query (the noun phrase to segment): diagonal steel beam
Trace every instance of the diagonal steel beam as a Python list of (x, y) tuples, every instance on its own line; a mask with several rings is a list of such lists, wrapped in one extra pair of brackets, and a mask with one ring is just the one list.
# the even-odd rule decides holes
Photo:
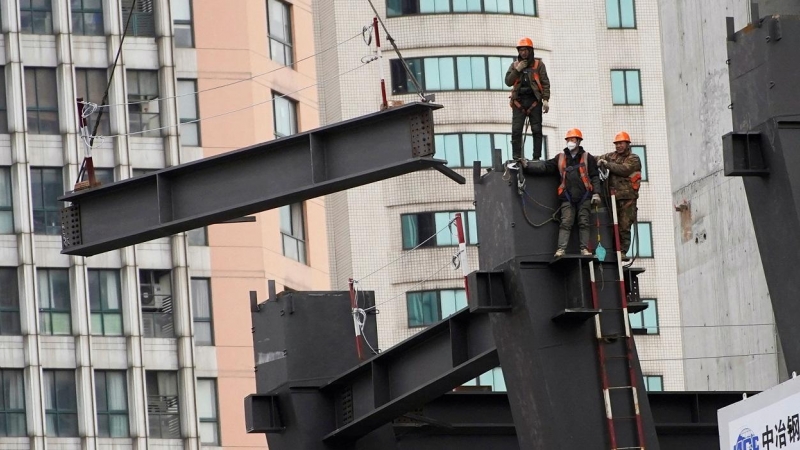
[(440, 105), (413, 103), (220, 155), (169, 168), (95, 189), (65, 194), (59, 200), (72, 203), (62, 214), (63, 234), (62, 253), (87, 256), (216, 223), (420, 170), (435, 168), (463, 184), (465, 179), (444, 166), (446, 161), (433, 159), (433, 113)]

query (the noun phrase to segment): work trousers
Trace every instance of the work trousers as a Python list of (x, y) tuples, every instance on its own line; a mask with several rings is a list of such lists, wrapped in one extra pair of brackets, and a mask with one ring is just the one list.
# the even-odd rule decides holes
[(575, 221), (575, 217), (577, 212), (579, 231), (579, 240), (581, 249), (588, 249), (589, 245), (590, 231), (591, 203), (588, 198), (577, 204), (567, 201), (562, 202), (560, 209), (561, 218), (558, 239), (558, 249), (566, 249), (568, 244), (572, 228)]
[(543, 142), (542, 127), (542, 102), (538, 101), (537, 105), (531, 109), (530, 113), (526, 114), (526, 112), (537, 99), (533, 96), (527, 96), (518, 99), (524, 110), (515, 106), (513, 107), (512, 120), (512, 131), (511, 135), (512, 157), (516, 159), (523, 157), (523, 144), (522, 139), (526, 116), (529, 120), (529, 124), (533, 138), (533, 160), (539, 160), (542, 156), (542, 146)]
[(617, 211), (619, 231), (620, 236), (621, 254), (624, 255), (628, 252), (631, 244), (631, 227), (636, 222), (637, 214), (637, 200), (632, 200), (617, 200)]

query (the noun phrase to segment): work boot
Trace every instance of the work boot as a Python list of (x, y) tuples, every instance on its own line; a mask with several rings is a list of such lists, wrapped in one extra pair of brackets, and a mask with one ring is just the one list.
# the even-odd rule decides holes
[(630, 259), (630, 257), (626, 255), (628, 254), (623, 254), (622, 257), (622, 261), (629, 261)]
[(581, 250), (581, 255), (584, 256), (592, 256), (592, 252), (585, 248), (584, 248), (582, 249)]
[(565, 253), (565, 249), (561, 248), (560, 248), (555, 252), (554, 257), (555, 259), (561, 258)]

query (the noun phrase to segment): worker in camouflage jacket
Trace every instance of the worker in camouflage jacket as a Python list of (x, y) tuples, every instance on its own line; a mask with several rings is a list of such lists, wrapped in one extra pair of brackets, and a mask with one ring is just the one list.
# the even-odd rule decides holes
[(542, 155), (543, 136), (542, 131), (542, 114), (549, 112), (550, 82), (544, 63), (534, 57), (533, 41), (526, 37), (519, 40), (517, 45), (518, 57), (510, 66), (505, 76), (506, 85), (512, 87), (510, 99), (510, 105), (512, 109), (512, 132), (511, 136), (512, 154), (513, 159), (521, 159), (523, 155), (523, 145), (522, 138), (525, 119), (528, 118), (533, 138), (533, 160), (539, 160)]
[(638, 193), (641, 181), (641, 162), (639, 157), (631, 151), (630, 136), (626, 131), (618, 132), (614, 139), (615, 151), (598, 157), (598, 167), (602, 170), (607, 169), (609, 173), (608, 186), (616, 193), (617, 210), (620, 238), (620, 250), (624, 260), (628, 260), (627, 253), (631, 244), (631, 227), (636, 222)]

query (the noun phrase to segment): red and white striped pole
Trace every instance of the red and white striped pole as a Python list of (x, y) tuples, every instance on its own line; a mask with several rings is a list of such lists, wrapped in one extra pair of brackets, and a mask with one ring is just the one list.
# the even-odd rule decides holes
[(457, 229), (460, 266), (463, 272), (465, 292), (469, 299), (469, 291), (467, 277), (470, 272), (466, 250), (466, 243), (462, 215), (461, 213), (456, 213), (455, 218), (456, 229)]
[(354, 282), (353, 278), (349, 278), (349, 287), (350, 297), (355, 333), (355, 341), (357, 353), (359, 360), (363, 361), (364, 359), (362, 347), (362, 341), (361, 328), (359, 324), (358, 314), (359, 314), (356, 294), (354, 286)]
[(375, 32), (376, 46), (377, 50), (376, 54), (378, 59), (379, 67), (381, 89), (382, 101), (381, 106), (381, 110), (388, 109), (388, 104), (385, 85), (384, 69), (382, 61), (382, 55), (381, 50), (379, 29), (378, 25), (379, 25), (377, 17), (373, 17), (373, 27)]

